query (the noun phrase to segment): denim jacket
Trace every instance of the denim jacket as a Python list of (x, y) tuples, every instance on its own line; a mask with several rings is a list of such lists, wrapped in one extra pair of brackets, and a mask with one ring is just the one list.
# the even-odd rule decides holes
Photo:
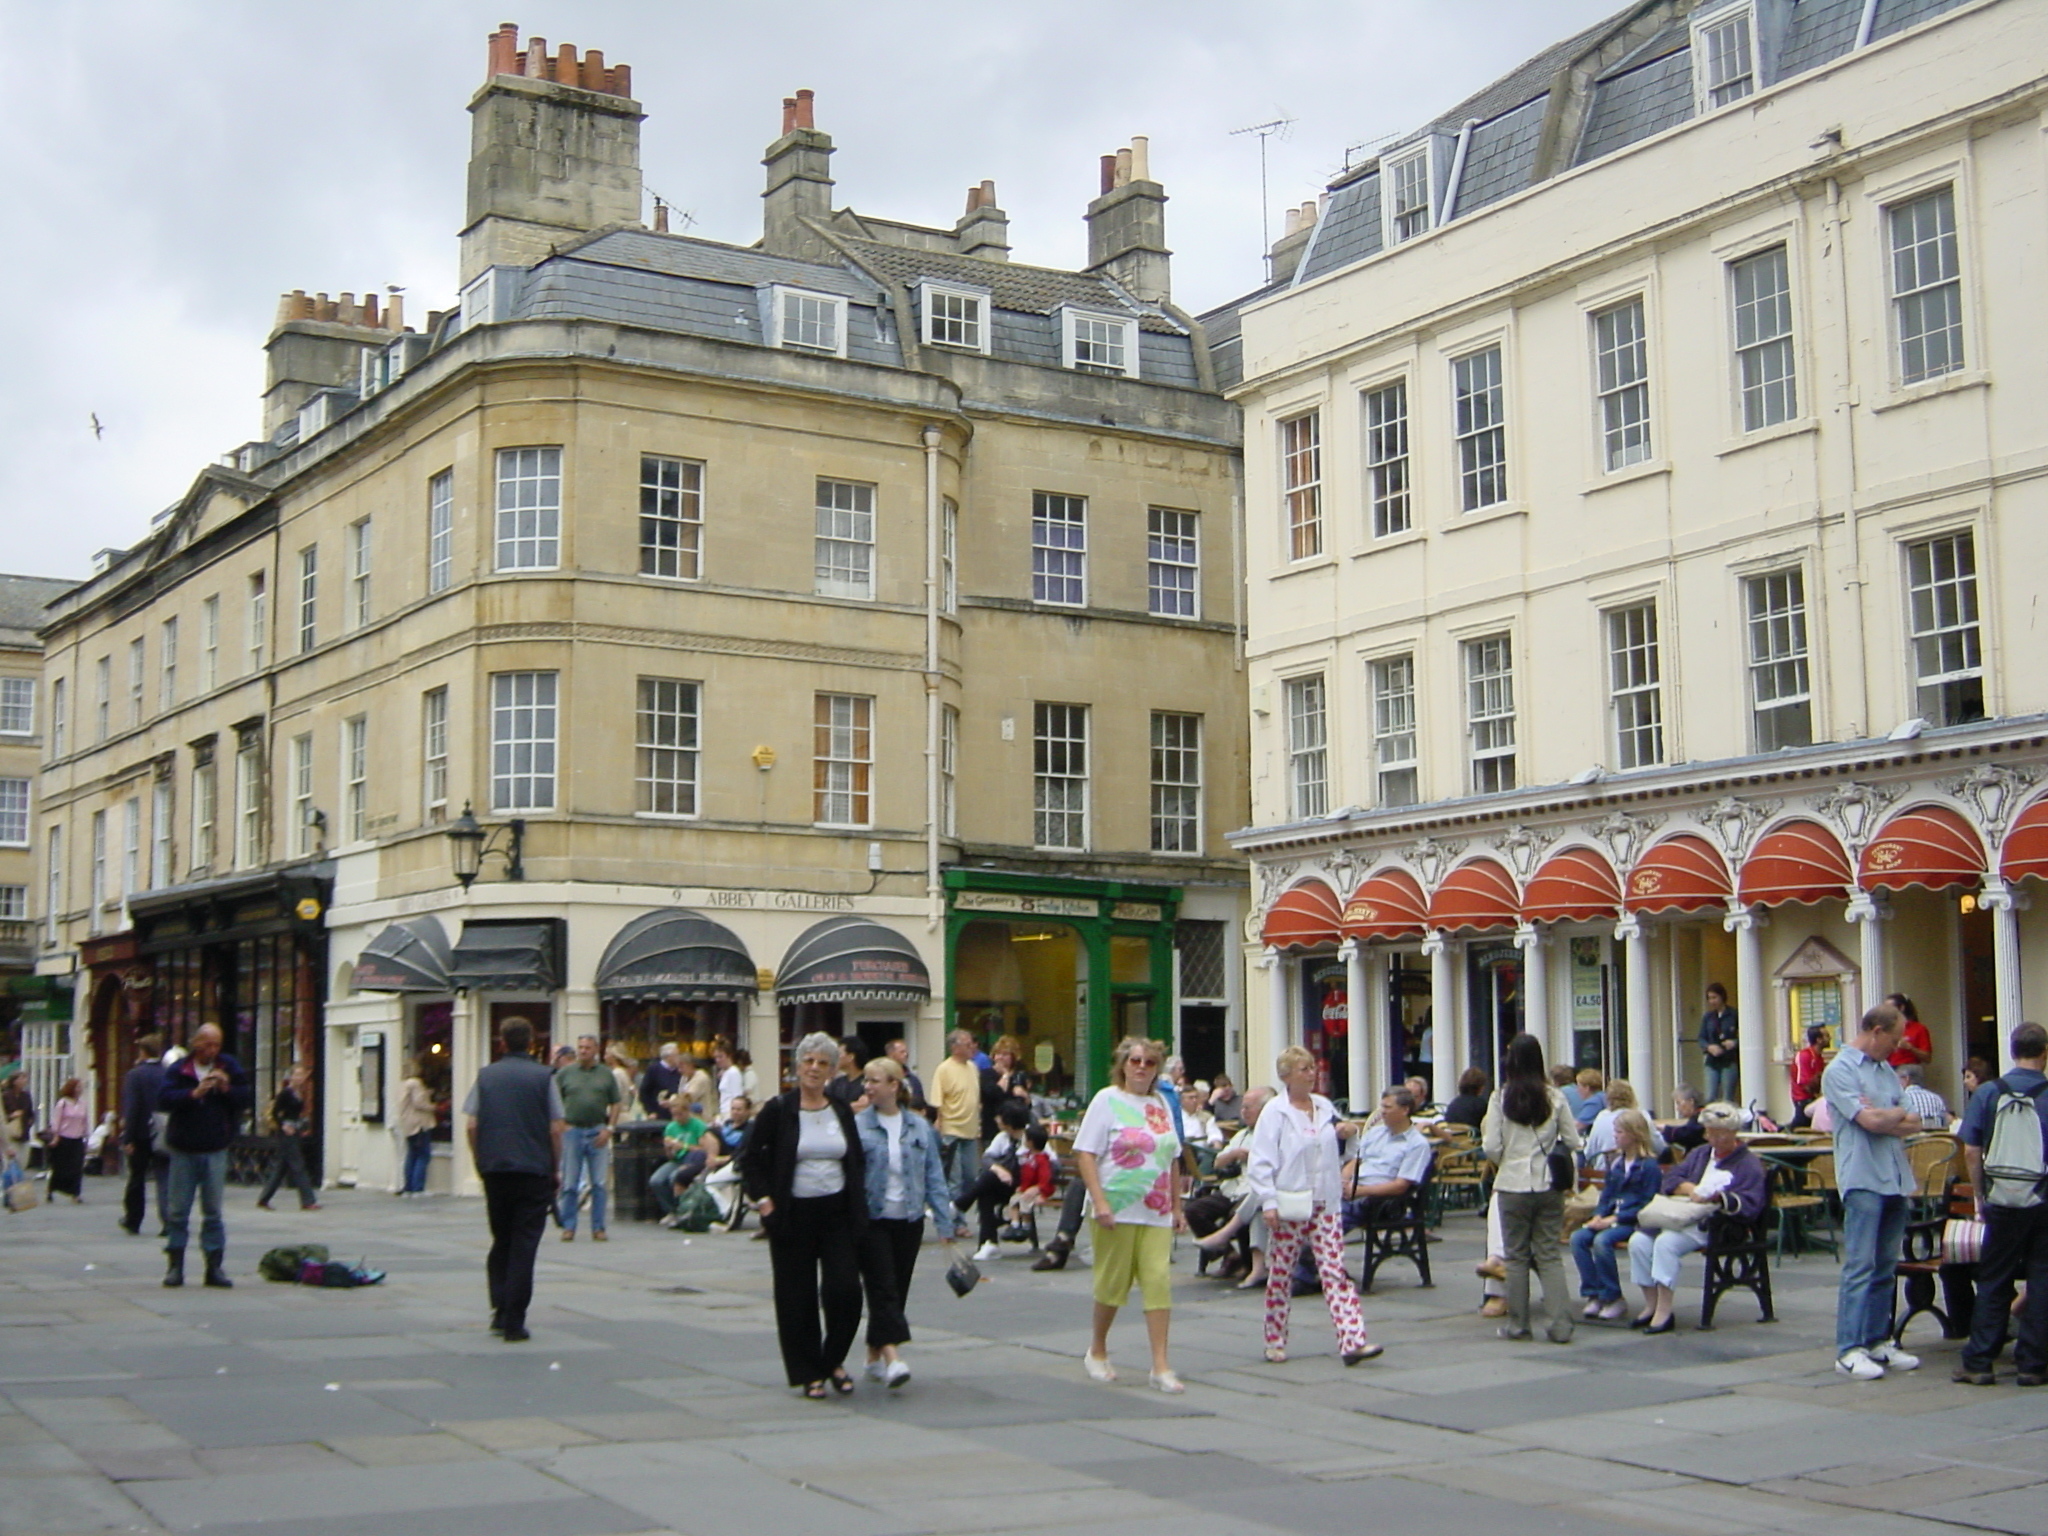
[(1642, 1207), (1654, 1196), (1661, 1192), (1663, 1170), (1654, 1158), (1644, 1157), (1626, 1165), (1617, 1159), (1607, 1170), (1595, 1216), (1612, 1216), (1618, 1227), (1634, 1227)]
[[(937, 1132), (921, 1115), (907, 1111), (900, 1112), (905, 1206), (916, 1220), (928, 1209), (941, 1236), (952, 1237), (960, 1223), (953, 1206), (939, 1151)], [(884, 1216), (887, 1187), (889, 1138), (872, 1106), (857, 1113), (855, 1120), (868, 1168), (866, 1190), (870, 1219), (880, 1219)]]

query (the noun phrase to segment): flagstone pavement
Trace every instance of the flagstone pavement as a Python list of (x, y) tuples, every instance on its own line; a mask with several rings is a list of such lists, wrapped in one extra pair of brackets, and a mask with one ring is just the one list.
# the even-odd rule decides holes
[[(1777, 1266), (1779, 1322), (1760, 1325), (1746, 1296), (1731, 1297), (1714, 1332), (1697, 1332), (1697, 1278), (1678, 1333), (1648, 1340), (1615, 1325), (1582, 1325), (1570, 1347), (1504, 1342), (1475, 1314), (1480, 1223), (1468, 1213), (1446, 1218), (1430, 1290), (1393, 1264), (1365, 1307), (1382, 1359), (1345, 1370), (1318, 1298), (1297, 1301), (1291, 1361), (1262, 1361), (1258, 1298), (1197, 1276), (1185, 1242), (1176, 1258), (1173, 1355), (1189, 1391), (1174, 1399), (1147, 1390), (1140, 1320), (1133, 1310), (1112, 1337), (1123, 1380), (1102, 1386), (1084, 1378), (1089, 1270), (1034, 1275), (1021, 1248), (984, 1267), (989, 1279), (964, 1301), (944, 1287), (939, 1249), (927, 1247), (911, 1304), (913, 1381), (819, 1405), (780, 1385), (764, 1243), (616, 1225), (609, 1243), (544, 1241), (530, 1343), (506, 1345), (485, 1331), (482, 1202), (330, 1190), (320, 1212), (256, 1212), (251, 1190), (230, 1190), (230, 1291), (162, 1289), (156, 1244), (116, 1231), (116, 1189), (89, 1179), (86, 1204), (0, 1216), (0, 1532), (191, 1531), (299, 1536), (580, 1536), (584, 1533), (827, 1536), (1058, 1531), (1143, 1536), (1673, 1532), (1906, 1536), (1979, 1530), (2048, 1536), (2048, 1391), (1950, 1385), (1957, 1349), (1923, 1320), (1908, 1341), (1926, 1360), (1921, 1371), (1865, 1385), (1833, 1373), (1830, 1348), (1836, 1264), (1823, 1254)], [(253, 1270), (264, 1248), (308, 1239), (390, 1271), (385, 1285), (346, 1293), (264, 1283)]]

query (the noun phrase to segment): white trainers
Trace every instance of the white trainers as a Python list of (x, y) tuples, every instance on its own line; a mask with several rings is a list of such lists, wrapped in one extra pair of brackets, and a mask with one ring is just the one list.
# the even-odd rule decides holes
[(1846, 1352), (1839, 1357), (1835, 1365), (1835, 1370), (1859, 1380), (1873, 1380), (1882, 1378), (1886, 1373), (1885, 1366), (1874, 1357), (1872, 1351), (1858, 1346)]
[(972, 1256), (976, 1262), (985, 1262), (1000, 1259), (1001, 1252), (999, 1244), (992, 1242), (982, 1243)]
[(865, 1370), (866, 1379), (879, 1383), (886, 1382), (890, 1363), (884, 1360), (878, 1359), (867, 1363)]
[(910, 1369), (906, 1363), (899, 1359), (887, 1363), (884, 1378), (887, 1386), (891, 1389), (899, 1388), (910, 1380), (911, 1374)]
[(1889, 1370), (1910, 1371), (1917, 1369), (1921, 1363), (1919, 1357), (1906, 1352), (1891, 1343), (1880, 1343), (1867, 1351), (1870, 1358)]

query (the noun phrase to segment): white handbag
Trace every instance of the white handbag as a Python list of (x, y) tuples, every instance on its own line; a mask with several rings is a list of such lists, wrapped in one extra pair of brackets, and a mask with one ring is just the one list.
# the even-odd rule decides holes
[(1308, 1166), (1309, 1188), (1276, 1190), (1276, 1219), (1293, 1223), (1305, 1222), (1312, 1219), (1314, 1212), (1314, 1188), (1321, 1165), (1322, 1149), (1320, 1129), (1311, 1124), (1309, 1161)]

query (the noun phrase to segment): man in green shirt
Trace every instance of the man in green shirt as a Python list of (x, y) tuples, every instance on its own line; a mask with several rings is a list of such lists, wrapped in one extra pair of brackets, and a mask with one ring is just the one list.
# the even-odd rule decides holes
[(563, 1241), (574, 1241), (581, 1185), (587, 1171), (591, 1191), (591, 1225), (593, 1241), (606, 1241), (607, 1187), (609, 1181), (611, 1132), (622, 1108), (622, 1095), (614, 1072), (599, 1060), (599, 1040), (590, 1034), (578, 1038), (575, 1060), (557, 1070), (556, 1079), (566, 1122), (562, 1145), (562, 1181), (558, 1215)]
[(715, 1143), (706, 1140), (708, 1126), (679, 1095), (676, 1101), (678, 1118), (668, 1123), (664, 1131), (664, 1143), (669, 1159), (650, 1178), (649, 1189), (664, 1213), (663, 1225), (673, 1225), (680, 1189), (689, 1186), (705, 1169), (708, 1155)]

